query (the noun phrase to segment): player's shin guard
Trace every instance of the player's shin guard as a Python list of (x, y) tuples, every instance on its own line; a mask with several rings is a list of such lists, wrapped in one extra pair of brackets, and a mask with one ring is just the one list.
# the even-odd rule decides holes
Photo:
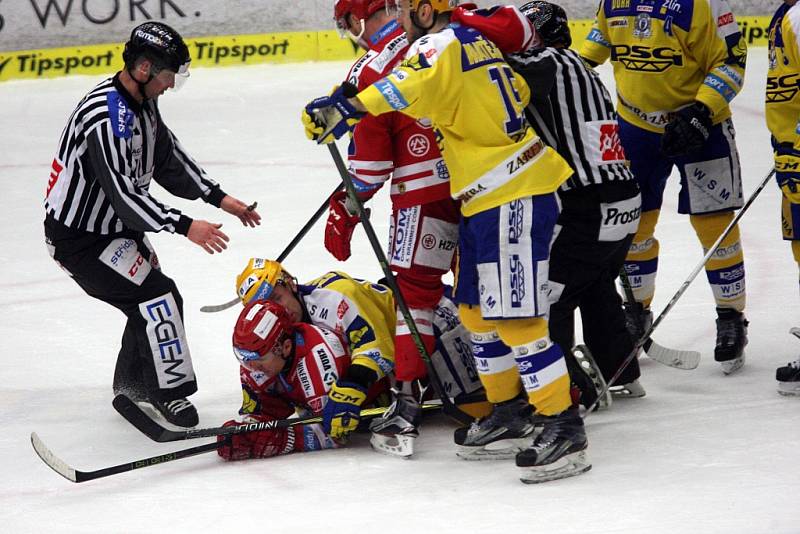
[[(744, 259), (738, 226), (734, 226), (715, 252), (707, 262), (705, 267), (708, 280), (713, 292), (717, 307), (734, 309), (739, 312), (743, 311), (745, 306), (745, 276)], [(715, 242), (719, 236), (730, 223), (734, 215), (732, 211), (718, 214), (704, 215), (691, 215), (691, 222), (702, 245), (705, 253)]]
[(459, 315), (464, 326), (470, 333), (474, 359), (480, 380), (485, 389), (488, 401), (495, 404), (513, 399), (522, 389), (513, 353), (509, 347), (503, 342), (492, 324), (481, 317), (480, 308), (476, 306), (460, 305), (459, 310)]
[(624, 266), (636, 301), (642, 304), (645, 309), (649, 307), (655, 293), (655, 280), (658, 266), (659, 242), (654, 236), (655, 228), (661, 210), (652, 210), (642, 213), (638, 229), (625, 260)]
[(518, 372), (531, 404), (536, 408), (537, 414), (548, 416), (560, 413), (571, 406), (570, 381), (562, 349), (549, 339), (546, 320), (541, 318), (532, 319), (506, 320), (498, 322), (498, 330), (502, 340), (512, 348)]

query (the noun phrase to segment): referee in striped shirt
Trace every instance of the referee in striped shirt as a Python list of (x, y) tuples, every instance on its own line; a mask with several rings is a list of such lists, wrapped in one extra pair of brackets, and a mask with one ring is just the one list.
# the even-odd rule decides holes
[[(550, 335), (568, 355), (574, 343), (574, 310), (580, 308), (585, 341), (606, 380), (613, 376), (633, 348), (633, 340), (627, 329), (621, 299), (614, 285), (638, 226), (641, 210), (641, 198), (618, 135), (618, 125), (612, 101), (598, 75), (586, 66), (578, 54), (569, 48), (571, 40), (566, 14), (561, 6), (545, 1), (532, 1), (519, 8), (534, 25), (545, 47), (510, 56), (509, 64), (529, 83), (532, 93), (527, 115), (537, 132), (569, 162), (575, 172), (560, 188), (559, 195), (562, 205), (550, 258), (550, 284), (551, 288)], [(622, 392), (634, 396), (644, 396), (644, 391), (637, 381), (640, 375), (638, 362), (633, 359), (619, 378), (618, 384), (625, 386)], [(574, 361), (568, 356), (572, 380), (581, 380)], [(594, 399), (583, 397), (582, 402), (589, 405)]]
[(45, 238), (50, 254), (86, 293), (121, 310), (128, 317), (114, 375), (114, 392), (126, 394), (138, 401), (148, 401), (173, 424), (186, 427), (198, 424), (197, 410), (186, 398), (198, 390), (183, 325), (182, 299), (173, 280), (160, 271), (157, 257), (144, 233), (164, 231), (183, 235), (209, 253), (225, 250), (228, 238), (220, 229), (221, 225), (194, 219), (152, 197), (148, 188), (153, 179), (173, 195), (189, 199), (201, 199), (239, 218), (246, 227), (260, 224), (260, 217), (254, 208), (224, 193), (183, 148), (161, 118), (157, 97), (187, 78), (190, 59), (188, 48), (179, 34), (164, 23), (146, 22), (133, 30), (123, 53), (125, 68), (90, 91), (73, 112), (63, 132), (52, 167), (45, 200)]

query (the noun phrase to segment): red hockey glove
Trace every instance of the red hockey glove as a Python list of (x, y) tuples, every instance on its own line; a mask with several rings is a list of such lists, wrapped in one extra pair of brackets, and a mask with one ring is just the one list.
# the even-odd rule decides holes
[(347, 198), (347, 192), (341, 191), (333, 195), (330, 201), (328, 218), (326, 223), (324, 244), (326, 249), (339, 261), (345, 261), (350, 257), (351, 253), (350, 243), (354, 229), (360, 221), (359, 217), (350, 213), (345, 206)]
[[(302, 427), (292, 427), (272, 430), (222, 436), (217, 436), (218, 443), (224, 443), (218, 450), (219, 456), (228, 461), (232, 461), (268, 457), (303, 450), (303, 438)], [(262, 416), (251, 416), (248, 421), (255, 422), (271, 421), (274, 418)], [(222, 426), (235, 426), (243, 423), (231, 419)]]

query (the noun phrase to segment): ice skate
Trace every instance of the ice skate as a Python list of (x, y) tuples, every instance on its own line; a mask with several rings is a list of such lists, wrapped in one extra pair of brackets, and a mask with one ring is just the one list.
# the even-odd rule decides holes
[[(776, 379), (778, 382), (778, 393), (785, 396), (800, 396), (800, 358), (776, 369)], [(800, 328), (794, 327), (790, 329), (790, 333), (800, 339)]]
[(745, 360), (744, 347), (748, 344), (747, 332), (748, 322), (742, 313), (730, 308), (723, 308), (717, 307), (718, 317), (716, 321), (717, 329), (717, 336), (714, 356), (716, 361), (720, 362), (725, 375), (732, 374), (743, 366)]
[(612, 396), (618, 398), (640, 398), (646, 396), (646, 391), (640, 383), (638, 379), (637, 379), (629, 383), (620, 385), (610, 386), (609, 391)]
[(582, 419), (574, 407), (552, 417), (546, 417), (543, 430), (536, 438), (531, 446), (516, 455), (516, 466), (523, 468), (520, 480), (527, 484), (535, 484), (575, 476), (591, 469), (591, 464), (587, 461), (586, 452), (588, 444)]
[(373, 420), (370, 426), (371, 435), (370, 442), (373, 449), (384, 454), (406, 458), (412, 457), (414, 450), (414, 442), (419, 434), (418, 429), (421, 421), (422, 411), (419, 402), (414, 395), (403, 393), (397, 393), (393, 403), (381, 418)]
[(518, 452), (529, 446), (532, 442), (536, 425), (532, 419), (532, 407), (522, 395), (511, 400), (494, 405), (492, 411), (489, 415), (474, 422), (468, 427), (457, 429), (454, 434), (454, 440), (458, 446), (457, 456), (465, 460), (501, 460), (513, 458)]
[(197, 410), (189, 400), (185, 398), (180, 398), (175, 400), (163, 401), (159, 401), (151, 400), (149, 401), (168, 422), (176, 426), (186, 428), (195, 427), (199, 421)]
[[(594, 395), (587, 397), (582, 388), (581, 403), (584, 407), (588, 408), (597, 398), (602, 392), (603, 394), (597, 404), (597, 410), (605, 410), (609, 408), (613, 401), (611, 393), (607, 389), (607, 384), (599, 368), (586, 345), (577, 345), (572, 351), (574, 357), (583, 375), (590, 380), (594, 390)], [(576, 377), (572, 380), (577, 382)]]
[[(641, 340), (652, 325), (653, 319), (653, 314), (649, 308), (645, 308), (642, 303), (638, 302), (623, 304), (626, 326), (634, 344)], [(637, 353), (637, 357), (641, 355), (642, 349), (640, 347)]]

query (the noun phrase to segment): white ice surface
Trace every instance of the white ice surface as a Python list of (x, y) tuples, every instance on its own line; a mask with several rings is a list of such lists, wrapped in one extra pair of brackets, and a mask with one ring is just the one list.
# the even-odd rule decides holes
[[(124, 321), (119, 311), (86, 296), (49, 258), (43, 244), (41, 204), (59, 134), (75, 103), (101, 78), (79, 77), (46, 81), (0, 83), (0, 177), (2, 181), (0, 275), (0, 531), (7, 532), (511, 532), (800, 532), (799, 400), (777, 395), (773, 369), (798, 355), (800, 344), (786, 332), (798, 322), (798, 273), (788, 245), (780, 240), (779, 190), (772, 182), (745, 216), (741, 225), (747, 262), (750, 333), (747, 364), (740, 373), (726, 378), (713, 360), (714, 304), (702, 273), (653, 336), (664, 345), (701, 351), (704, 358), (696, 371), (679, 371), (642, 359), (645, 398), (616, 403), (611, 411), (592, 415), (587, 422), (593, 468), (587, 475), (537, 486), (521, 485), (513, 463), (467, 463), (455, 458), (450, 422), (436, 418), (425, 426), (413, 460), (402, 461), (373, 453), (362, 436), (351, 449), (227, 464), (211, 453), (78, 485), (63, 480), (37, 458), (28, 439), (35, 430), (56, 454), (78, 469), (98, 469), (199, 443), (155, 444), (122, 420), (111, 408), (111, 379)], [(235, 415), (240, 399), (236, 363), (228, 343), (236, 309), (217, 314), (200, 314), (199, 306), (227, 301), (233, 296), (234, 278), (250, 255), (277, 256), (339, 180), (327, 150), (305, 141), (299, 119), (301, 105), (339, 82), (347, 67), (344, 62), (197, 70), (182, 91), (162, 98), (163, 116), (185, 145), (228, 192), (249, 202), (257, 199), (265, 223), (254, 231), (207, 205), (176, 200), (154, 185), (153, 194), (195, 217), (222, 222), (232, 241), (225, 254), (210, 256), (178, 235), (151, 236), (166, 273), (175, 279), (185, 301), (186, 323), (200, 390), (193, 398), (201, 413), (201, 425), (216, 425)], [(744, 92), (733, 102), (747, 197), (771, 167), (770, 150), (763, 115), (766, 50), (753, 49)], [(657, 232), (662, 249), (655, 310), (660, 311), (702, 256), (687, 217), (676, 214), (677, 186), (672, 177)], [(351, 260), (339, 265), (323, 250), (320, 223), (284, 262), (302, 281), (335, 267), (372, 280), (382, 276), (361, 229), (356, 232)], [(387, 235), (388, 198), (382, 193), (372, 204), (377, 234)]]

